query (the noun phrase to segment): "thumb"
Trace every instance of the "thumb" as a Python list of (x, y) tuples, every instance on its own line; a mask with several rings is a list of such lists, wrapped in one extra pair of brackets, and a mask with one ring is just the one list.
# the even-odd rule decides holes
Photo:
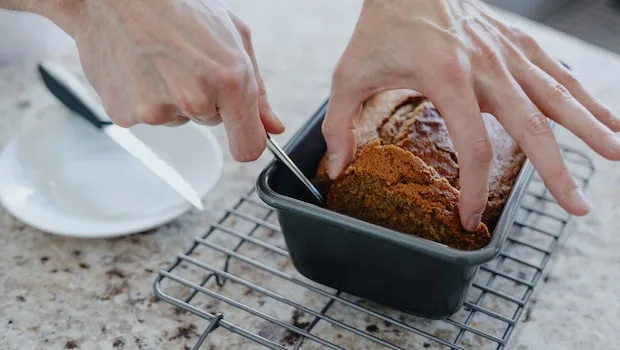
[(354, 121), (358, 118), (361, 106), (361, 99), (354, 97), (356, 96), (336, 92), (332, 94), (329, 101), (325, 118), (322, 125), (322, 131), (327, 145), (328, 161), (328, 174), (331, 179), (337, 178), (350, 162), (354, 155), (356, 147), (356, 137)]

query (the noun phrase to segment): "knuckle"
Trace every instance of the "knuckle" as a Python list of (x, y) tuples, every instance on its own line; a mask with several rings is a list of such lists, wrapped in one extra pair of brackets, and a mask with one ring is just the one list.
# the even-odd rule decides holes
[(180, 106), (183, 113), (187, 115), (192, 116), (200, 115), (203, 110), (202, 106), (201, 106), (197, 103), (194, 101), (184, 100), (181, 104)]
[(489, 72), (496, 76), (503, 74), (504, 68), (501, 60), (499, 56), (495, 50), (491, 46), (487, 45), (482, 45), (475, 49), (474, 55), (477, 61), (478, 65), (488, 72)]
[(467, 78), (466, 70), (458, 54), (449, 54), (444, 57), (439, 63), (439, 67), (441, 71), (444, 78), (451, 82), (456, 83), (464, 82)]
[(505, 22), (504, 27), (507, 33), (513, 38), (519, 38), (525, 34), (521, 29), (517, 27), (512, 24), (506, 24)]
[(182, 111), (186, 114), (192, 116), (196, 116), (203, 115), (209, 112), (210, 108), (210, 102), (208, 98), (202, 94), (198, 94), (189, 98), (185, 98), (180, 101), (180, 106)]
[(584, 122), (583, 126), (582, 131), (587, 132), (585, 133), (595, 132), (598, 134), (596, 135), (598, 139), (602, 139), (608, 136), (608, 130), (597, 120), (593, 118), (590, 119)]
[(554, 84), (550, 86), (550, 89), (548, 99), (550, 101), (553, 103), (557, 103), (573, 99), (573, 97), (567, 88), (563, 85), (559, 83), (554, 83)]
[(164, 124), (170, 121), (171, 117), (167, 112), (168, 107), (164, 104), (158, 103), (160, 104), (149, 105), (141, 104), (137, 109), (138, 119), (142, 122), (149, 125), (159, 125)]
[(235, 68), (234, 65), (232, 68), (228, 67), (220, 69), (217, 75), (217, 81), (220, 89), (224, 91), (233, 93), (242, 91), (248, 79), (249, 73), (247, 66), (243, 64), (237, 64)]
[(229, 91), (231, 92), (240, 90), (242, 85), (242, 80), (237, 72), (230, 70), (222, 70), (218, 75), (218, 81), (220, 88), (225, 91)]
[(325, 139), (329, 139), (333, 134), (333, 128), (329, 124), (324, 122), (321, 127), (321, 131)]
[(216, 113), (212, 114), (196, 116), (190, 116), (189, 118), (194, 122), (201, 125), (210, 126), (214, 126), (218, 125), (223, 122), (220, 114), (216, 112)]
[(251, 33), (249, 25), (242, 19), (238, 16), (231, 12), (229, 12), (229, 15), (237, 30), (241, 36), (243, 40), (249, 40), (251, 37)]
[(331, 91), (332, 97), (336, 94), (341, 95), (345, 94), (349, 95), (353, 94), (353, 95), (366, 93), (374, 88), (375, 85), (373, 73), (377, 71), (372, 71), (373, 67), (367, 70), (364, 69), (365, 64), (345, 56), (343, 56), (335, 69), (332, 73), (331, 80)]
[(114, 104), (107, 104), (107, 102), (104, 106), (104, 110), (110, 119), (114, 124), (123, 128), (128, 128), (136, 125), (136, 120), (130, 115), (122, 111), (122, 109), (114, 108)]
[(608, 108), (598, 101), (595, 101), (594, 104), (596, 109), (598, 109), (600, 115), (603, 120), (611, 120), (615, 119), (615, 116), (613, 112)]
[(263, 81), (262, 82), (262, 78), (259, 78), (260, 81), (259, 81), (257, 85), (256, 94), (260, 97), (266, 96), (267, 95), (267, 91)]
[(244, 41), (250, 41), (251, 39), (251, 30), (248, 25), (244, 22), (238, 18), (237, 23), (237, 29), (241, 36)]
[(560, 74), (559, 80), (562, 84), (564, 86), (570, 90), (576, 90), (581, 89), (581, 84), (579, 80), (572, 74), (565, 70)]
[(333, 117), (328, 118), (326, 117), (323, 122), (321, 128), (322, 134), (323, 134), (325, 138), (330, 138), (335, 136), (338, 134), (337, 130), (337, 121), (335, 121)]
[(184, 125), (190, 121), (188, 118), (182, 117), (176, 117), (175, 119), (164, 124), (163, 124), (164, 126), (173, 127)]
[(477, 166), (489, 164), (493, 158), (493, 149), (492, 144), (489, 138), (485, 137), (478, 140), (471, 144), (471, 149), (472, 160)]
[(260, 88), (256, 81), (254, 80), (250, 80), (252, 81), (248, 81), (245, 85), (245, 90), (244, 90), (246, 98), (250, 100), (256, 100), (261, 96), (260, 93)]
[(526, 52), (531, 53), (532, 53), (540, 49), (540, 46), (536, 39), (535, 39), (530, 35), (520, 30), (515, 33), (515, 34), (517, 38), (519, 46), (521, 46)]
[(336, 68), (332, 74), (332, 84), (334, 88), (340, 88), (349, 85), (350, 81), (353, 76), (348, 68), (346, 68), (346, 66), (341, 65)]
[(531, 113), (526, 117), (526, 121), (525, 130), (529, 135), (534, 136), (545, 136), (551, 134), (551, 129), (546, 118), (540, 111), (536, 111)]
[(124, 128), (129, 128), (137, 124), (130, 118), (124, 117), (126, 118), (118, 118), (110, 116), (110, 118), (116, 125), (121, 127)]
[(608, 129), (599, 124), (597, 121), (593, 121), (589, 123), (584, 127), (586, 133), (591, 132), (595, 138), (600, 143), (598, 144), (603, 144), (607, 143), (610, 138), (615, 138), (615, 135)]
[(595, 102), (595, 110), (599, 110), (597, 114), (602, 122), (607, 125), (612, 131), (616, 132), (620, 130), (620, 121), (610, 109), (604, 106), (600, 102)]
[(201, 124), (208, 126), (216, 126), (222, 123), (222, 121), (221, 117), (217, 116), (219, 117), (209, 117), (201, 119), (200, 118)]

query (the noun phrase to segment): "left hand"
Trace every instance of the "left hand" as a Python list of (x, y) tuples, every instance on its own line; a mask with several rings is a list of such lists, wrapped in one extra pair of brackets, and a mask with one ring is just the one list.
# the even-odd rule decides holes
[(477, 0), (365, 0), (355, 31), (334, 73), (330, 101), (323, 129), (328, 148), (330, 177), (335, 178), (350, 162), (356, 149), (355, 122), (363, 102), (377, 92), (393, 89), (413, 89), (429, 97), (443, 117), (458, 155), (461, 190), (459, 209), (462, 225), (469, 230), (476, 229), (487, 202), (489, 173), (493, 150), (480, 113), (487, 112), (495, 116), (528, 157), (559, 204), (572, 215), (585, 215), (589, 210), (588, 204), (562, 159), (560, 149), (547, 122), (547, 117), (562, 125), (582, 139), (594, 150), (608, 159), (620, 160), (620, 143), (612, 131), (620, 131), (620, 120), (591, 95), (567, 69), (543, 50), (532, 37), (496, 18), (482, 2)]

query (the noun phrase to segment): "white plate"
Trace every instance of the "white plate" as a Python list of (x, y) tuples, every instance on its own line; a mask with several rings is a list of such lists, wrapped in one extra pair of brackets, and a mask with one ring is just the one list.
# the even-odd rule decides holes
[[(0, 157), (0, 201), (9, 212), (25, 223), (46, 232), (62, 235), (89, 238), (113, 237), (139, 232), (154, 228), (174, 219), (190, 209), (191, 205), (143, 165), (102, 133), (74, 114), (51, 118), (47, 118), (17, 136), (3, 148)], [(216, 185), (222, 173), (223, 163), (222, 149), (207, 127), (189, 123), (178, 127), (163, 127), (139, 125), (131, 129), (133, 133), (149, 146), (164, 160), (180, 172), (203, 198)]]

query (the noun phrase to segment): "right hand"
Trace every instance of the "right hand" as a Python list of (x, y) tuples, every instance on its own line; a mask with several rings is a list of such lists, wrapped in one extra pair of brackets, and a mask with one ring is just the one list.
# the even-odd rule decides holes
[(270, 108), (263, 82), (259, 74), (248, 27), (217, 0), (163, 0), (159, 1), (141, 0), (87, 0), (74, 9), (74, 16), (65, 16), (59, 24), (75, 38), (85, 74), (101, 97), (104, 106), (112, 121), (123, 127), (129, 127), (138, 123), (157, 125), (179, 125), (191, 120), (204, 125), (215, 125), (223, 122), (228, 138), (230, 151), (237, 161), (253, 161), (265, 150), (267, 133), (281, 133), (285, 128)]

